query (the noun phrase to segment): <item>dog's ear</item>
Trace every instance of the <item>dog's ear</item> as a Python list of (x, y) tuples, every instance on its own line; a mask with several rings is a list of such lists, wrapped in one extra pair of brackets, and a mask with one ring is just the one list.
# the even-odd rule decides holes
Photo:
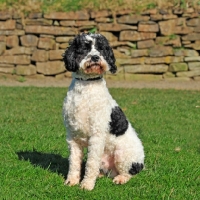
[(68, 71), (75, 72), (77, 71), (79, 67), (76, 61), (75, 55), (76, 53), (75, 49), (76, 51), (77, 41), (77, 37), (75, 38), (73, 39), (75, 40), (69, 41), (69, 45), (71, 46), (68, 47), (63, 55), (63, 62), (64, 60), (65, 67)]
[(109, 70), (111, 73), (115, 73), (117, 70), (117, 66), (116, 68), (115, 62), (116, 60), (112, 49), (111, 46), (110, 46), (108, 41), (105, 36), (104, 36), (100, 34), (98, 34), (97, 39), (97, 45), (103, 55), (103, 56), (108, 64), (109, 64)]
[(109, 46), (106, 47), (107, 53), (107, 61), (110, 66), (110, 67), (109, 71), (114, 74), (117, 70), (117, 68), (115, 64), (116, 59), (115, 58), (112, 48)]

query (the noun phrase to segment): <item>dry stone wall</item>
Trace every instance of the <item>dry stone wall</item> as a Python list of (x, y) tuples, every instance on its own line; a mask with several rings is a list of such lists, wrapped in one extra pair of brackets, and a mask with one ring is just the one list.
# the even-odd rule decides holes
[(183, 10), (179, 8), (168, 10), (162, 10), (154, 9), (148, 10), (140, 14), (135, 14), (128, 10), (123, 10), (115, 13), (105, 10), (96, 12), (82, 11), (72, 12), (66, 13), (62, 12), (58, 12), (46, 14), (40, 13), (31, 13), (24, 18), (15, 13), (4, 12), (0, 12), (0, 75), (23, 76), (38, 78), (43, 78), (49, 76), (59, 79), (71, 77), (71, 73), (67, 72), (62, 61), (62, 55), (64, 51), (68, 46), (68, 41), (74, 38), (75, 35), (83, 31), (98, 31), (107, 37), (114, 51), (117, 62), (118, 70), (117, 74), (113, 75), (109, 73), (105, 74), (106, 79), (119, 80), (160, 80), (164, 79), (171, 80), (200, 80), (200, 11), (190, 8)]

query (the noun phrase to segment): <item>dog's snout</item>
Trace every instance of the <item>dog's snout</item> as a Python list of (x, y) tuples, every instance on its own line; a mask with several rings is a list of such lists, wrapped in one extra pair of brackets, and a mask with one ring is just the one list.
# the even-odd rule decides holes
[(94, 55), (91, 57), (91, 61), (96, 62), (98, 61), (100, 57), (98, 55)]

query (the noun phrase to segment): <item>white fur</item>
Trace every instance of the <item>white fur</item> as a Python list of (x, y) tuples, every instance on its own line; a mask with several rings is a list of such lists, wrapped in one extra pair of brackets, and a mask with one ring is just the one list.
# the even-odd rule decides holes
[[(106, 163), (109, 164), (108, 157), (113, 157), (115, 166), (110, 169), (102, 166), (104, 173), (111, 169), (111, 176), (115, 176), (114, 181), (117, 183), (123, 183), (128, 181), (131, 176), (128, 172), (132, 163), (144, 163), (144, 156), (143, 147), (135, 131), (131, 126), (130, 123), (125, 134), (117, 137), (109, 132), (109, 126), (111, 111), (117, 105), (116, 101), (112, 98), (106, 86), (104, 79), (102, 79), (95, 81), (82, 81), (73, 79), (66, 97), (64, 101), (63, 112), (66, 128), (67, 126), (67, 141), (69, 145), (71, 155), (69, 159), (70, 165), (68, 176), (66, 183), (71, 185), (78, 184), (80, 180), (80, 169), (83, 156), (83, 147), (88, 147), (88, 157), (86, 167), (86, 173), (81, 185), (84, 188), (90, 190), (94, 187), (96, 178), (98, 177), (100, 167)], [(122, 176), (116, 176), (118, 173)]]
[(86, 169), (84, 178), (81, 183), (81, 187), (88, 190), (92, 190), (94, 187), (97, 176), (98, 177), (100, 168), (105, 173), (109, 173), (110, 177), (114, 177), (113, 182), (117, 184), (122, 184), (127, 182), (132, 176), (129, 171), (133, 163), (137, 163), (144, 164), (144, 153), (142, 144), (135, 131), (132, 127), (130, 123), (128, 123), (128, 128), (124, 134), (119, 136), (116, 136), (110, 133), (110, 126), (112, 109), (119, 105), (112, 97), (107, 89), (105, 80), (102, 78), (98, 80), (86, 80), (91, 78), (102, 77), (104, 74), (95, 74), (95, 71), (90, 74), (86, 73), (88, 63), (93, 62), (90, 60), (93, 55), (98, 55), (100, 59), (98, 62), (101, 65), (104, 72), (110, 69), (109, 65), (97, 49), (95, 49), (95, 38), (87, 34), (86, 38), (88, 41), (92, 41), (91, 50), (82, 60), (79, 64), (79, 70), (73, 74), (73, 79), (63, 105), (63, 113), (65, 125), (67, 129), (67, 142), (70, 150), (69, 165), (69, 170), (67, 179), (64, 183), (71, 185), (79, 184), (80, 180), (81, 165), (83, 157), (83, 148), (87, 147), (88, 149)]

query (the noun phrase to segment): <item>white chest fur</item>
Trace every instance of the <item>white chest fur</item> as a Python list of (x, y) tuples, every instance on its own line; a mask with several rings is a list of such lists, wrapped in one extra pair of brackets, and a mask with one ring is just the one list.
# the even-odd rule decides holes
[(105, 133), (105, 134), (109, 132), (109, 128), (110, 114), (113, 107), (118, 104), (114, 101), (109, 93), (104, 80), (103, 79), (96, 81), (80, 81), (74, 80), (71, 85), (68, 92), (64, 102), (63, 111), (65, 122), (68, 129), (73, 135), (77, 135), (82, 136), (89, 137), (94, 134), (100, 134)]

